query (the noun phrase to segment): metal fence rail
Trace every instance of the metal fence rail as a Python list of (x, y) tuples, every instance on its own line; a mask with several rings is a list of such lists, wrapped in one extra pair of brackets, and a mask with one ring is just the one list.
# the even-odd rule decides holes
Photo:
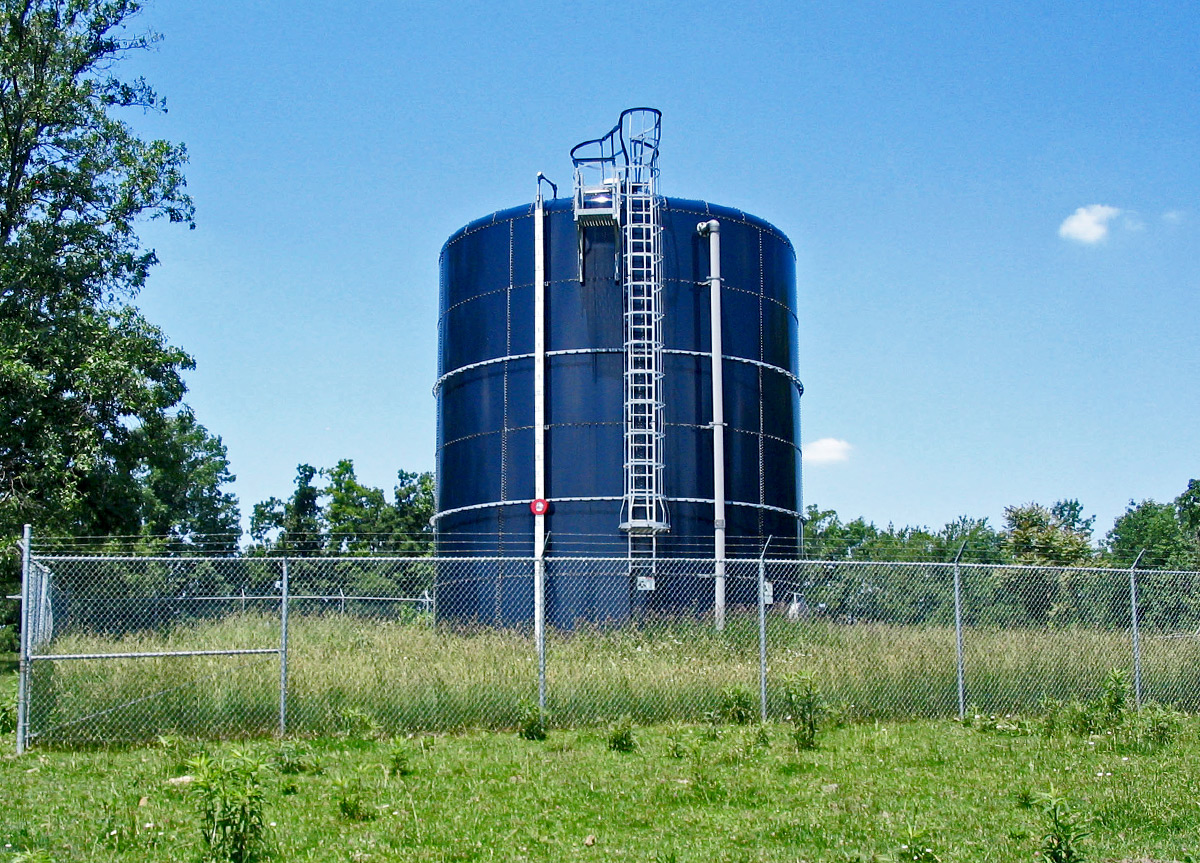
[[(831, 707), (849, 718), (953, 716), (974, 708), (994, 714), (1039, 711), (1049, 700), (1092, 699), (1113, 667), (1128, 671), (1137, 704), (1154, 699), (1187, 710), (1200, 708), (1200, 572), (937, 563), (728, 559), (657, 560), (650, 572), (624, 558), (545, 558), (543, 591), (534, 592), (534, 558), (264, 557), (127, 557), (28, 553), (24, 563), (17, 747), (140, 740), (166, 734), (197, 736), (380, 734), (473, 727), (512, 728), (532, 719), (556, 726), (589, 726), (628, 718), (636, 722), (783, 719), (798, 674), (812, 675)], [(716, 573), (723, 569), (726, 606), (722, 621), (715, 614)]]

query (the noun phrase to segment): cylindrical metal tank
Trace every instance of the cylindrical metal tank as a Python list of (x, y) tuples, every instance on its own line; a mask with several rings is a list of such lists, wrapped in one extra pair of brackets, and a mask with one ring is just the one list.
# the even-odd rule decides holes
[[(659, 558), (714, 556), (713, 454), (708, 241), (697, 234), (697, 223), (713, 219), (720, 223), (721, 246), (727, 557), (757, 557), (769, 536), (771, 557), (795, 555), (800, 531), (801, 479), (795, 256), (789, 240), (768, 222), (734, 209), (694, 200), (661, 197), (664, 486), (672, 526), (656, 538)], [(534, 206), (507, 209), (473, 222), (452, 235), (440, 253), (440, 284), (436, 543), (439, 556), (529, 556), (533, 554), (534, 440)], [(577, 228), (570, 198), (545, 202), (545, 390), (548, 559), (547, 620), (563, 626), (580, 619), (620, 618), (630, 613), (628, 594), (604, 587), (612, 578), (564, 596), (555, 591), (553, 561), (570, 556), (625, 556), (629, 545), (620, 525), (623, 493), (623, 289), (615, 265), (617, 232)], [(439, 578), (439, 616), (513, 623), (531, 619), (532, 579), (529, 569), (473, 577), (466, 562)], [(655, 608), (695, 607), (695, 587), (663, 585), (652, 598)], [(734, 590), (729, 602), (747, 601)]]

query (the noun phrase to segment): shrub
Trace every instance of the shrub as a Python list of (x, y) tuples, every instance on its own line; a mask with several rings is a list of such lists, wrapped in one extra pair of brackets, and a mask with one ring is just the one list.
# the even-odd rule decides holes
[(263, 779), (268, 767), (245, 753), (234, 751), (227, 759), (213, 760), (202, 754), (187, 763), (196, 777), (191, 789), (199, 804), (205, 860), (214, 863), (254, 863), (265, 858), (268, 852), (267, 829), (263, 813), (264, 792)]
[(413, 771), (411, 764), (409, 746), (403, 741), (396, 741), (389, 750), (387, 769), (389, 776), (403, 776), (410, 775)]
[(1083, 828), (1078, 814), (1073, 811), (1065, 798), (1057, 793), (1052, 785), (1048, 792), (1037, 795), (1037, 799), (1048, 822), (1047, 831), (1043, 836), (1039, 851), (1045, 863), (1074, 863), (1082, 859), (1081, 842), (1091, 833)]
[(636, 749), (637, 744), (633, 734), (632, 719), (628, 714), (610, 726), (607, 742), (609, 750), (619, 752), (630, 752)]
[(543, 714), (538, 705), (531, 702), (523, 702), (522, 707), (522, 714), (518, 729), (519, 736), (524, 739), (534, 741), (546, 740), (547, 734)]
[(807, 672), (787, 676), (783, 682), (783, 691), (787, 714), (793, 725), (792, 737), (798, 749), (803, 750), (815, 748), (821, 716), (824, 710), (824, 700), (812, 674)]
[(377, 817), (378, 811), (366, 801), (361, 784), (357, 779), (347, 779), (343, 777), (333, 778), (333, 785), (337, 792), (338, 812), (348, 820), (361, 822), (373, 820)]
[(720, 697), (720, 716), (727, 722), (733, 724), (749, 724), (755, 717), (755, 708), (754, 701), (749, 691), (742, 687), (729, 687), (722, 691)]
[(0, 696), (0, 734), (7, 734), (15, 732), (17, 726), (18, 704), (18, 691), (14, 688)]
[(279, 773), (287, 775), (320, 773), (321, 769), (316, 757), (308, 745), (298, 742), (287, 741), (283, 743), (273, 756), (275, 766)]

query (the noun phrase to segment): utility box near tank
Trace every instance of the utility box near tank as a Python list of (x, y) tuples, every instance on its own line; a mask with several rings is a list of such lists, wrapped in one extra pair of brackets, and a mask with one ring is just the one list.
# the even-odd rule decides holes
[[(757, 557), (770, 536), (772, 557), (795, 555), (801, 529), (800, 381), (798, 376), (795, 256), (789, 240), (768, 222), (727, 206), (656, 194), (659, 112), (634, 108), (607, 136), (575, 147), (575, 194), (536, 201), (489, 215), (461, 228), (443, 245), (440, 268), (436, 545), (439, 557), (544, 559), (546, 619), (556, 625), (624, 619), (638, 611), (713, 611), (713, 557)], [(515, 625), (532, 619), (535, 584), (529, 564), (461, 560), (438, 576), (438, 617)], [(719, 231), (719, 375), (714, 374), (712, 243), (697, 228), (715, 222)], [(663, 577), (658, 561), (709, 558), (708, 569)], [(627, 560), (619, 578), (612, 568), (589, 577), (583, 556)], [(731, 588), (730, 605), (754, 600)], [(714, 388), (723, 395), (714, 413)]]

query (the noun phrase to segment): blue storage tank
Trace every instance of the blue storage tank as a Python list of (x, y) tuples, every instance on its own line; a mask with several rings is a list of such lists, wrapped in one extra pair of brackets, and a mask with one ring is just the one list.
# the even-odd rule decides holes
[[(697, 200), (658, 198), (661, 227), (663, 487), (671, 528), (655, 537), (658, 558), (712, 558), (714, 553), (714, 497), (710, 338), (709, 245), (697, 232), (697, 223), (715, 219), (720, 223), (721, 246), (727, 557), (756, 557), (771, 536), (771, 557), (795, 555), (801, 532), (800, 385), (794, 251), (788, 239), (770, 223), (741, 211)], [(581, 620), (624, 619), (639, 605), (662, 611), (711, 611), (711, 591), (698, 588), (696, 574), (663, 579), (654, 591), (640, 598), (610, 572), (591, 579), (565, 557), (626, 557), (629, 537), (620, 529), (624, 489), (625, 297), (617, 260), (619, 232), (577, 226), (572, 199), (556, 198), (544, 204), (545, 318), (545, 479), (547, 494), (547, 621), (569, 627)], [(534, 205), (524, 205), (477, 219), (451, 236), (440, 253), (440, 282), (436, 545), (439, 556), (526, 557), (533, 555), (534, 441)], [(515, 561), (503, 573), (493, 564), (448, 563), (438, 577), (439, 618), (517, 624), (532, 619), (532, 567)], [(743, 585), (730, 585), (729, 603), (752, 602)], [(567, 567), (573, 575), (554, 580)]]

